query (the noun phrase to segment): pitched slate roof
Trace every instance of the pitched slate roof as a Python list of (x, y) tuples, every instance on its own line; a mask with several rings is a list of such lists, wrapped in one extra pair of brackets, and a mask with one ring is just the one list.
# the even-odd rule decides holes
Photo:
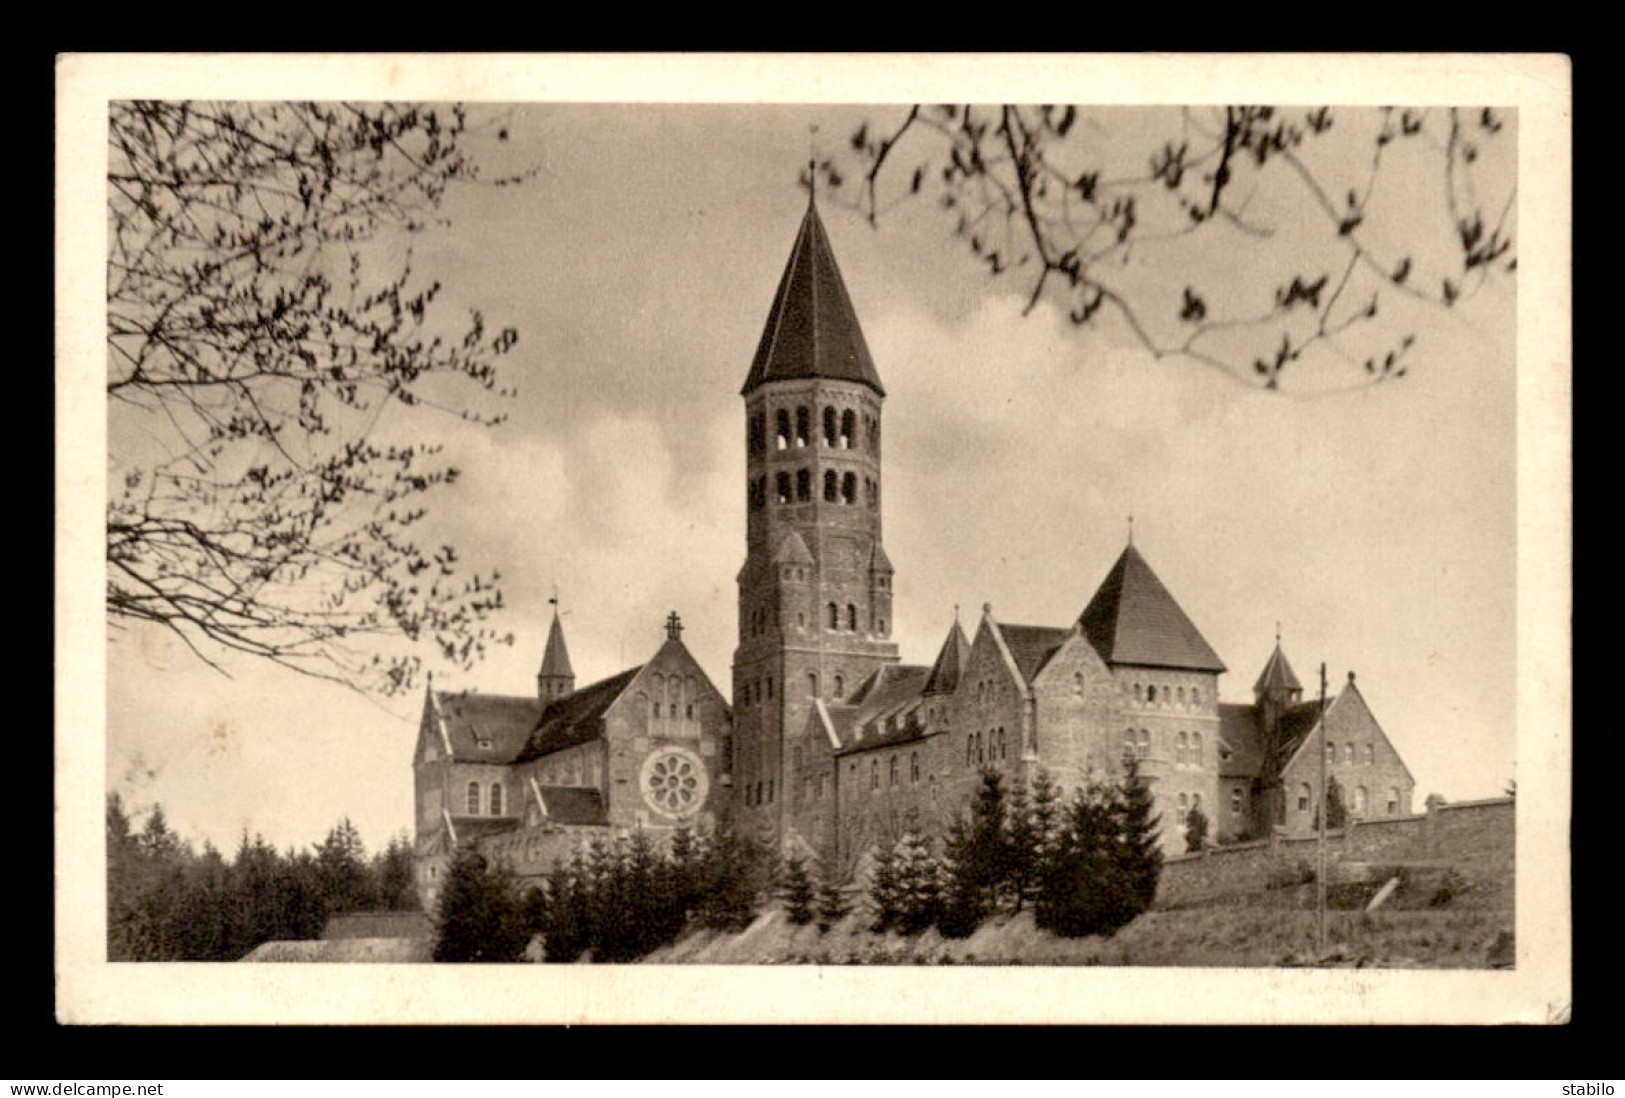
[[(543, 708), (536, 697), (495, 695), (466, 692), (434, 691), (433, 696), (434, 709), (443, 722), (452, 750), (453, 757), (459, 761), (509, 763), (522, 750)], [(488, 748), (480, 747), (482, 741), (491, 744)]]
[(854, 714), (850, 737), (842, 736), (841, 755), (921, 738), (923, 731), (915, 712), (921, 703), (923, 689), (932, 669), (917, 665), (883, 665), (865, 684), (864, 694), (853, 705)]
[(885, 395), (826, 234), (814, 206), (810, 201), (772, 304), (764, 330), (741, 394), (746, 395), (763, 383), (802, 378), (829, 378), (865, 383), (881, 396)]
[[(1287, 708), (1280, 716), (1275, 748), (1266, 759), (1267, 776), (1274, 779), (1284, 771), (1306, 738), (1313, 733), (1319, 721), (1322, 710), (1319, 698)], [(1328, 710), (1336, 700), (1335, 696), (1327, 698), (1326, 707)]]
[(1265, 752), (1263, 731), (1258, 722), (1258, 712), (1254, 706), (1222, 703), (1218, 707), (1220, 726), (1219, 735), (1224, 744), (1230, 748), (1231, 757), (1227, 760), (1221, 757), (1219, 772), (1221, 777), (1252, 778), (1262, 775)]
[(1079, 618), (1088, 639), (1107, 663), (1152, 666), (1201, 671), (1222, 672), (1225, 666), (1132, 544), (1126, 548)]
[(921, 693), (950, 693), (955, 690), (969, 655), (969, 644), (957, 618), (944, 642), (932, 667)]
[(1007, 624), (999, 623), (998, 628), (1025, 681), (1030, 684), (1038, 672), (1071, 634), (1072, 630), (1068, 628)]
[(550, 629), (541, 666), (538, 676), (556, 676), (573, 678), (574, 674), (570, 662), (559, 617), (555, 612)]
[(1299, 691), (1303, 689), (1285, 656), (1278, 640), (1276, 646), (1254, 686), (1254, 693), (1262, 693), (1270, 690)]
[(538, 786), (548, 822), (567, 825), (603, 825), (607, 823), (607, 815), (600, 789), (589, 787)]
[(513, 761), (522, 763), (564, 748), (587, 742), (602, 734), (604, 713), (616, 700), (642, 669), (641, 665), (552, 701), (541, 713), (525, 745)]
[(515, 830), (521, 821), (516, 817), (473, 816), (452, 814), (450, 818), (455, 832), (456, 840), (460, 843), (473, 839)]

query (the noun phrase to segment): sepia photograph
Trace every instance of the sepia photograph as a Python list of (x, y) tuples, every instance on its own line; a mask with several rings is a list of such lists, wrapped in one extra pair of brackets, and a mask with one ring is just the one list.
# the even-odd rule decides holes
[(990, 56), (981, 70), (949, 55), (82, 57), (58, 65), (58, 1018), (66, 1022), (660, 1021), (705, 1002), (725, 1021), (873, 1021), (910, 1006), (916, 1021), (1562, 1022), (1569, 994), (1568, 69), (1561, 57), (1363, 56), (1308, 81), (1304, 56)]

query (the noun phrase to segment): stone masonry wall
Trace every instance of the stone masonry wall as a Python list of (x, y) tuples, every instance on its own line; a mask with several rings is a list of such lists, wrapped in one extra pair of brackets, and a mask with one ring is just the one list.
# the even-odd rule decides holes
[[(1499, 865), (1510, 868), (1514, 861), (1514, 799), (1498, 799), (1431, 806), (1426, 814), (1362, 822), (1327, 834), (1328, 861), (1437, 861)], [(1313, 835), (1288, 837), (1277, 833), (1273, 839), (1210, 849), (1201, 853), (1166, 858), (1156, 899), (1158, 907), (1174, 907), (1261, 889), (1276, 875), (1316, 860), (1316, 840)]]

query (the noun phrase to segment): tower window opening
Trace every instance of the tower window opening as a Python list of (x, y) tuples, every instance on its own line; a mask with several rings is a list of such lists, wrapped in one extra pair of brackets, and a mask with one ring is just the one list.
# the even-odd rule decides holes
[(791, 478), (787, 472), (779, 472), (776, 479), (777, 503), (786, 504), (791, 502)]
[(857, 500), (857, 479), (855, 473), (847, 472), (842, 479), (842, 502), (846, 505), (854, 505)]
[(797, 489), (796, 494), (798, 501), (805, 502), (811, 499), (811, 471), (805, 468), (797, 471), (796, 478)]
[(833, 503), (838, 501), (838, 474), (833, 470), (825, 470), (823, 495), (824, 501)]
[(837, 446), (837, 412), (832, 406), (825, 406), (823, 410), (823, 439), (826, 446), (833, 448)]
[(819, 692), (818, 687), (818, 677), (816, 672), (808, 672), (807, 677), (809, 696), (816, 698)]
[(847, 620), (848, 630), (856, 632), (858, 629), (858, 612), (855, 604), (848, 604), (847, 609)]
[(844, 676), (840, 674), (836, 674), (834, 678), (834, 697), (838, 699), (843, 698), (845, 693), (844, 684)]
[(788, 410), (779, 408), (776, 413), (776, 447), (779, 451), (789, 448), (791, 439), (790, 420)]
[(810, 414), (807, 407), (801, 406), (796, 409), (796, 433), (795, 444), (798, 448), (808, 446), (810, 438)]
[(827, 612), (828, 628), (832, 631), (839, 631), (840, 623), (839, 607), (832, 602), (827, 605)]
[(851, 449), (854, 441), (856, 421), (855, 413), (849, 409), (843, 412), (841, 418), (840, 437), (839, 444), (841, 449)]

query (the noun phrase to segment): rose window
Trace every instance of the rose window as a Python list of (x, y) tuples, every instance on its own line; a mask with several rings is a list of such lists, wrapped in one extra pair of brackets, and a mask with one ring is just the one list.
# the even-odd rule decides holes
[(647, 759), (642, 769), (642, 790), (644, 798), (651, 808), (670, 816), (683, 816), (697, 811), (703, 803), (708, 787), (706, 771), (700, 759), (688, 751), (674, 748), (659, 752)]

